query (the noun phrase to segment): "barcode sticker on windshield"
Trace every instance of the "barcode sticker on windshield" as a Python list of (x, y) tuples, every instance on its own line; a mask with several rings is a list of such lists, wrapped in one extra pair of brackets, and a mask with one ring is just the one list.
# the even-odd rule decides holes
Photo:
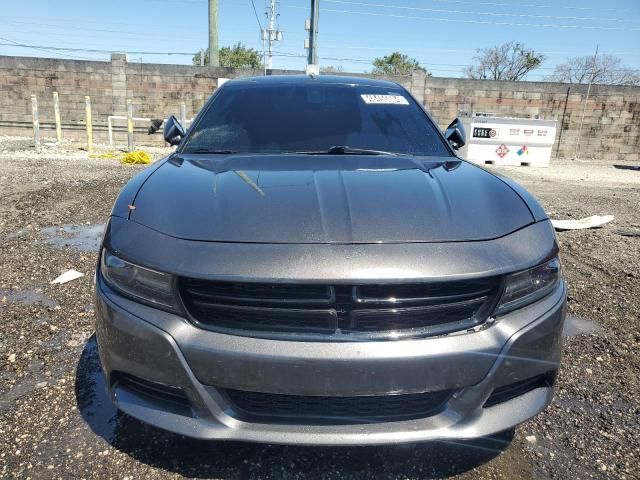
[(408, 101), (405, 97), (401, 95), (369, 94), (361, 94), (361, 97), (366, 104), (384, 104), (405, 105), (409, 105)]

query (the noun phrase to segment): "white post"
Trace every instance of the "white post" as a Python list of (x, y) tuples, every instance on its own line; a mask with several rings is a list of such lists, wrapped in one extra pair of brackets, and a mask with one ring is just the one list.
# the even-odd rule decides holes
[(108, 121), (107, 119), (108, 125), (108, 130), (109, 144), (112, 149), (113, 147), (113, 135), (112, 116), (108, 116)]
[(180, 122), (184, 129), (186, 130), (186, 105), (185, 103), (181, 103), (180, 106)]
[(40, 151), (40, 137), (38, 107), (36, 95), (31, 95), (32, 113), (33, 118), (34, 138), (34, 144), (36, 151)]
[(57, 92), (53, 92), (54, 111), (54, 115), (56, 128), (56, 140), (57, 144), (62, 144), (62, 134), (61, 121), (59, 105), (59, 98)]
[(133, 127), (134, 129), (133, 118), (133, 108), (131, 99), (127, 99), (127, 123), (128, 145), (128, 151), (132, 152), (134, 148)]
[(86, 122), (87, 144), (87, 148), (90, 153), (93, 149), (93, 145), (92, 124), (92, 116), (91, 103), (90, 96), (85, 96), (85, 104)]

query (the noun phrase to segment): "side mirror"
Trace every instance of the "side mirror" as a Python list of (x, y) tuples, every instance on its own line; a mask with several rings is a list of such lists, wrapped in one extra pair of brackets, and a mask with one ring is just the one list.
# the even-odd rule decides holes
[(183, 127), (173, 114), (167, 119), (165, 120), (163, 132), (164, 138), (166, 142), (173, 146), (179, 144), (185, 135), (185, 131)]
[(149, 136), (150, 135), (155, 134), (160, 128), (163, 124), (163, 120), (161, 119), (150, 119), (150, 124), (147, 131)]
[(459, 118), (456, 118), (448, 127), (445, 132), (444, 135), (446, 139), (452, 147), (456, 150), (464, 146), (466, 142), (465, 141), (466, 136), (464, 127), (461, 122)]

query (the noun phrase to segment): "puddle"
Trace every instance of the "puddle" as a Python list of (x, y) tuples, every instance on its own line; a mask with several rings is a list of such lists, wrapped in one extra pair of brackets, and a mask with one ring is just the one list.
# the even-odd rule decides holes
[(119, 416), (117, 409), (107, 396), (105, 378), (100, 365), (96, 339), (93, 335), (87, 342), (78, 364), (76, 376), (76, 399), (78, 408), (83, 418), (89, 425), (92, 431), (110, 443), (115, 439)]
[[(87, 334), (82, 332), (78, 332), (71, 335), (65, 332), (61, 332), (41, 343), (53, 356), (47, 363), (37, 358), (32, 359), (28, 364), (26, 376), (4, 393), (0, 387), (0, 413), (11, 408), (17, 400), (28, 395), (37, 390), (57, 382), (59, 378), (63, 377), (67, 372), (63, 358), (67, 356), (71, 348), (75, 348), (86, 342)], [(87, 367), (96, 377), (96, 387), (91, 387), (99, 398), (101, 394), (111, 407), (104, 391), (104, 380), (100, 383), (102, 375), (97, 356), (97, 347), (93, 336), (93, 343), (89, 340), (89, 350), (85, 349), (88, 353)], [(46, 320), (46, 316), (37, 320), (38, 325)], [(94, 405), (100, 405), (103, 401), (99, 399)], [(0, 386), (4, 377), (0, 376)]]
[(574, 315), (568, 314), (566, 317), (563, 330), (563, 336), (565, 337), (585, 335), (597, 332), (601, 329), (600, 325), (594, 321), (582, 318)]
[(0, 412), (10, 409), (15, 402), (20, 398), (27, 395), (40, 388), (46, 387), (49, 383), (43, 371), (44, 364), (42, 361), (34, 360), (28, 364), (28, 370), (30, 374), (26, 379), (14, 385), (11, 389), (4, 393), (0, 393)]
[(68, 341), (68, 334), (64, 331), (48, 338), (43, 344), (48, 350), (61, 350), (67, 345)]
[(0, 300), (6, 299), (7, 302), (12, 303), (16, 303), (26, 305), (41, 305), (52, 308), (56, 307), (57, 303), (46, 297), (41, 290), (33, 289), (18, 290), (14, 291), (10, 290), (0, 290)]
[(38, 389), (46, 387), (49, 383), (45, 380), (36, 380), (30, 379), (16, 385), (6, 393), (0, 395), (0, 412), (7, 410), (9, 410), (18, 399), (29, 394)]
[(6, 234), (3, 239), (3, 241), (9, 241), (20, 237), (25, 234), (24, 230), (19, 230), (19, 231)]
[(45, 236), (48, 244), (58, 247), (63, 247), (67, 246), (83, 252), (94, 252), (98, 251), (101, 243), (104, 230), (104, 224), (77, 225), (73, 224), (63, 224), (65, 225), (48, 227), (41, 230), (40, 233)]

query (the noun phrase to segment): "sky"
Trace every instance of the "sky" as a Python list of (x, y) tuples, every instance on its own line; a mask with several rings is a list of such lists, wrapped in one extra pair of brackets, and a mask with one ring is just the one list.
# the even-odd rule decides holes
[[(640, 69), (640, 0), (320, 0), (318, 51), (321, 66), (340, 66), (347, 72), (370, 72), (373, 58), (399, 51), (415, 58), (435, 76), (462, 77), (464, 67), (472, 63), (477, 50), (514, 40), (544, 54), (546, 59), (540, 68), (529, 74), (526, 80), (542, 80), (553, 72), (554, 65), (564, 62), (567, 57), (592, 55), (599, 44), (599, 52), (620, 56), (627, 67)], [(0, 55), (11, 55), (108, 60), (110, 51), (128, 52), (130, 62), (191, 64), (191, 53), (208, 46), (208, 0), (112, 0), (99, 2), (87, 0), (24, 0), (20, 2), (0, 0), (3, 16), (0, 38)], [(239, 42), (262, 51), (259, 22), (266, 25), (266, 0), (253, 0), (255, 12), (251, 0), (219, 0), (219, 26), (221, 47)], [(274, 68), (305, 69), (306, 59), (304, 23), (309, 14), (310, 0), (282, 0), (277, 3), (279, 27), (284, 40), (275, 44)], [(77, 49), (68, 51), (52, 50), (46, 47)], [(29, 47), (10, 46), (18, 43)]]

